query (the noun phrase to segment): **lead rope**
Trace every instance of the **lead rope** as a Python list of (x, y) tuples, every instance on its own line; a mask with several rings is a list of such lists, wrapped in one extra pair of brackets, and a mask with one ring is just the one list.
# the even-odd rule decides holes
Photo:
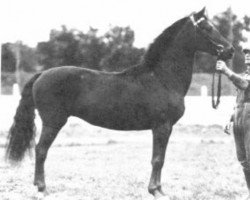
[[(221, 72), (216, 72), (216, 69), (213, 73), (212, 82), (212, 88), (211, 92), (212, 102), (212, 107), (215, 109), (217, 109), (219, 104), (220, 104), (221, 90)], [(215, 101), (215, 75), (218, 74), (218, 78), (217, 91), (217, 98)]]

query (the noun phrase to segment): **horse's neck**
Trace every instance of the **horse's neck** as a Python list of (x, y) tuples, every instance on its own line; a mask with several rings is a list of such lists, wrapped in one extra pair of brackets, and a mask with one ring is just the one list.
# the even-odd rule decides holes
[(189, 88), (191, 82), (193, 69), (193, 62), (195, 53), (194, 49), (188, 49), (186, 45), (188, 44), (184, 44), (182, 45), (177, 45), (173, 48), (168, 48), (167, 52), (166, 52), (162, 56), (161, 61), (158, 65), (156, 69), (156, 72), (161, 80), (161, 81), (167, 85), (171, 85), (167, 87), (169, 88), (173, 88), (174, 90), (179, 91), (182, 95), (186, 95), (187, 92)]

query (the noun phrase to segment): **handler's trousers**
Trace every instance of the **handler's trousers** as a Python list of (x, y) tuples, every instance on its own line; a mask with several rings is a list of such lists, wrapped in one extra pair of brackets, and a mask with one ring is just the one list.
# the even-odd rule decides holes
[(233, 131), (235, 140), (237, 157), (242, 166), (246, 181), (249, 190), (250, 192), (250, 103), (243, 103), (245, 104), (238, 105), (236, 109), (235, 110)]

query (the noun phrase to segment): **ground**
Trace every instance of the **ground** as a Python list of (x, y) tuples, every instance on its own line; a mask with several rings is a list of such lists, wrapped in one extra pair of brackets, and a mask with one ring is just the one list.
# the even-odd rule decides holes
[[(152, 150), (152, 137), (150, 131), (140, 132), (120, 132), (97, 128), (87, 128), (77, 124), (73, 124), (63, 129), (50, 150), (46, 163), (46, 176), (48, 195), (43, 199), (64, 200), (152, 200), (153, 198), (148, 194), (147, 190), (151, 169), (150, 163)], [(212, 126), (190, 125), (177, 125), (174, 129), (169, 143), (162, 177), (163, 189), (169, 196), (171, 200), (227, 200), (242, 199), (247, 192), (241, 167), (236, 158), (234, 142), (233, 137), (224, 134), (221, 126), (216, 125)], [(37, 189), (32, 185), (34, 168), (34, 157), (27, 157), (19, 167), (12, 167), (2, 159), (0, 161), (0, 200), (37, 200)], [(4, 147), (6, 132), (2, 131), (0, 135), (0, 157), (3, 158), (4, 154)]]

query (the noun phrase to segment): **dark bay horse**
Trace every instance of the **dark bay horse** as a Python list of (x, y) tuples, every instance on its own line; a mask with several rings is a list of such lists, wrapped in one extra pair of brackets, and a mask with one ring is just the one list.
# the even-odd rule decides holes
[(34, 108), (38, 109), (42, 122), (42, 131), (39, 142), (36, 146), (36, 155), (34, 184), (38, 187), (38, 191), (45, 191), (44, 164), (48, 150), (60, 130), (65, 124), (69, 116), (76, 116), (94, 125), (111, 129), (122, 130), (153, 130), (152, 172), (148, 188), (149, 192), (157, 198), (162, 197), (164, 194), (161, 188), (161, 172), (164, 162), (166, 149), (173, 125), (181, 118), (184, 112), (184, 98), (188, 90), (191, 81), (194, 56), (196, 51), (202, 51), (217, 56), (219, 51), (223, 51), (230, 58), (233, 53), (233, 48), (219, 33), (207, 18), (205, 8), (200, 11), (178, 21), (162, 32), (149, 47), (141, 63), (136, 66), (127, 69), (121, 72), (110, 73), (69, 66), (54, 68), (35, 75), (26, 85), (22, 93), (21, 99), (14, 118), (14, 122), (10, 130), (6, 156), (13, 161), (21, 161), (26, 151), (32, 146), (34, 137)]

